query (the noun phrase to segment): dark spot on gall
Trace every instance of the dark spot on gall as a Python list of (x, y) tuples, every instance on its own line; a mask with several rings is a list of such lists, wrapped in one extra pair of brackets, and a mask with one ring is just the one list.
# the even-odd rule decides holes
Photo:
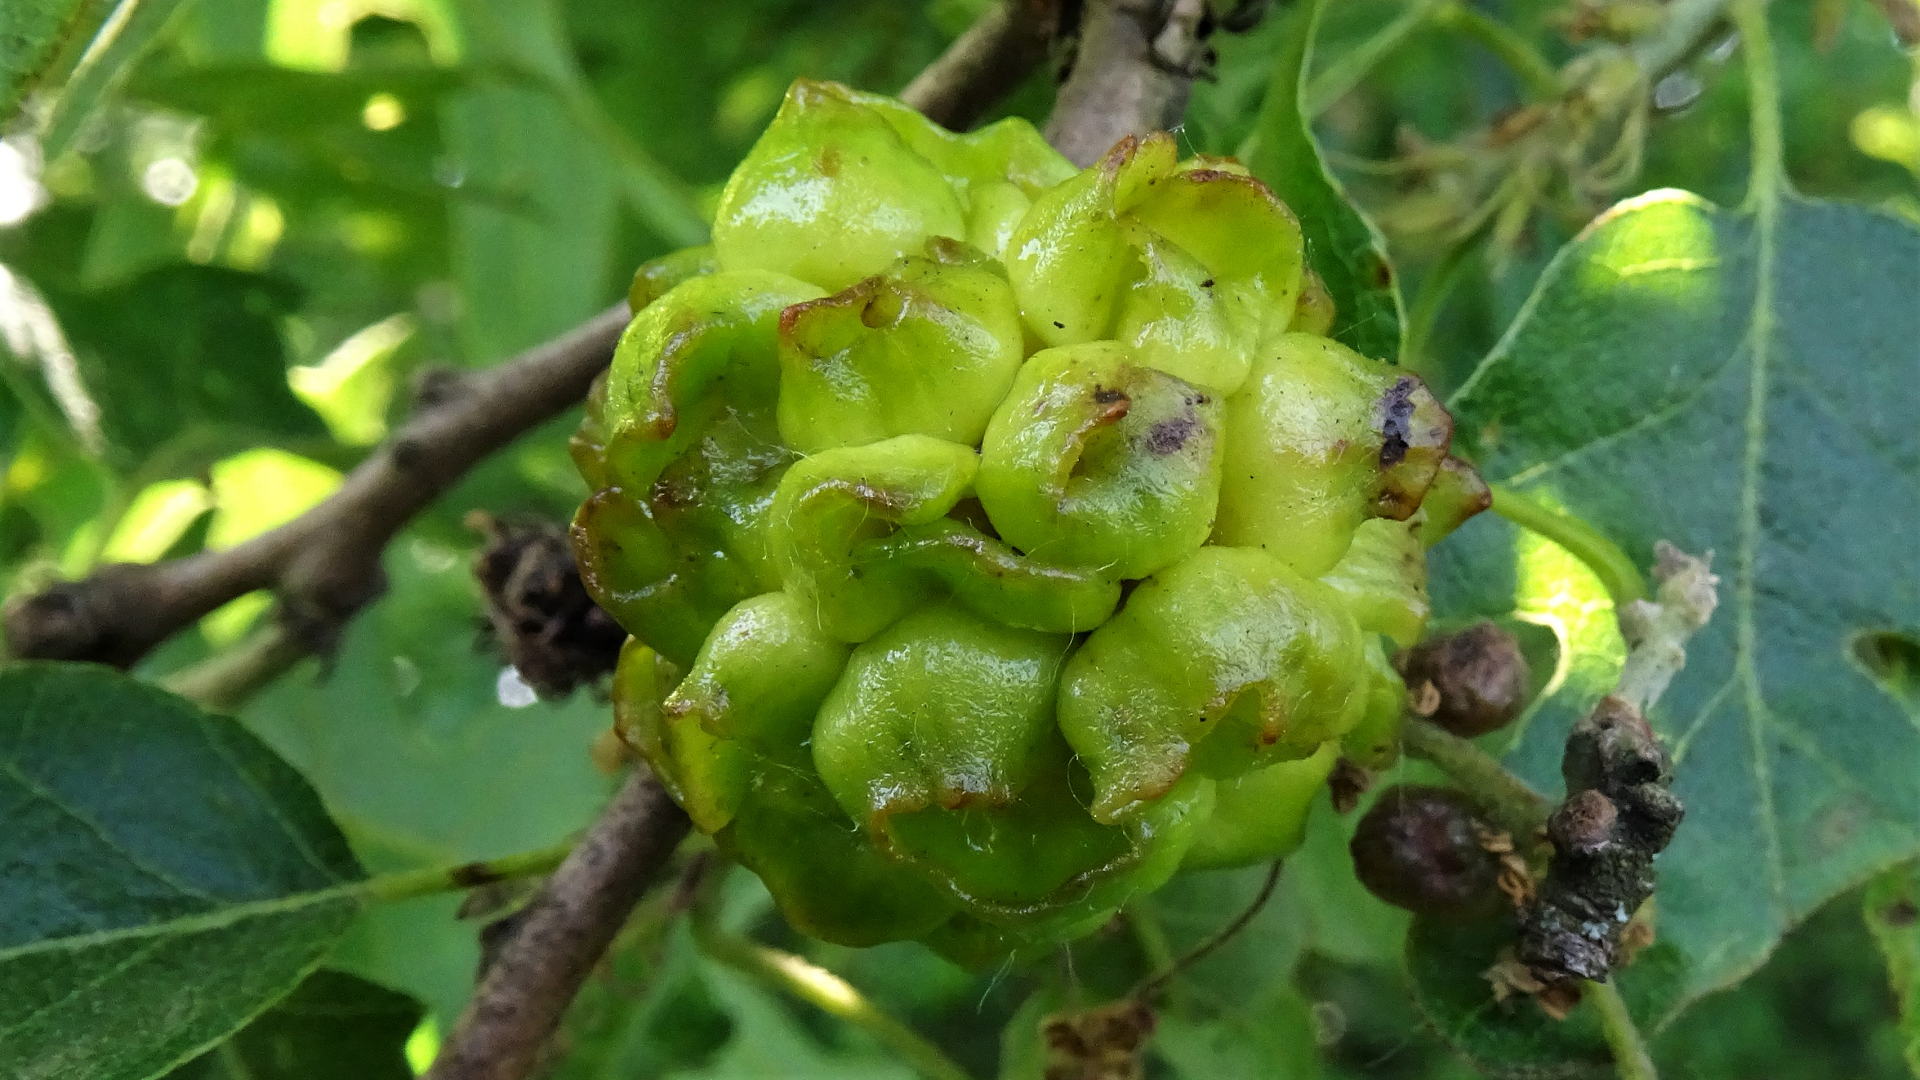
[(1190, 414), (1158, 421), (1150, 427), (1146, 439), (1147, 450), (1158, 455), (1168, 455), (1178, 451), (1202, 429), (1198, 418)]
[(1408, 686), (1416, 689), (1430, 683), (1438, 693), (1438, 705), (1430, 720), (1449, 732), (1468, 739), (1501, 729), (1517, 717), (1531, 699), (1532, 676), (1525, 656), (1513, 635), (1490, 621), (1482, 621), (1458, 632), (1429, 638), (1406, 653), (1399, 664)]
[(1389, 468), (1404, 460), (1410, 446), (1411, 420), (1415, 409), (1410, 395), (1419, 385), (1418, 380), (1410, 376), (1401, 376), (1380, 399), (1379, 412), (1383, 441), (1379, 454), (1379, 463), (1382, 468)]

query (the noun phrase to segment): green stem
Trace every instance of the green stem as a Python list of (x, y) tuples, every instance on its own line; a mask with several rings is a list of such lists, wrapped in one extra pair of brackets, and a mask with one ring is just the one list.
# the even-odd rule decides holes
[(1274, 894), (1285, 860), (1276, 859), (1271, 865), (1262, 887), (1251, 902), (1233, 920), (1189, 950), (1158, 969), (1156, 973), (1138, 984), (1129, 996), (1143, 1005), (1149, 1005), (1171, 985), (1174, 978), (1200, 961), (1242, 932), (1261, 911)]
[(1533, 99), (1545, 101), (1556, 99), (1564, 92), (1565, 86), (1553, 64), (1527, 39), (1504, 22), (1490, 17), (1469, 4), (1452, 3), (1437, 11), (1437, 23), (1473, 38), (1490, 51), (1518, 76)]
[(713, 960), (808, 1003), (866, 1032), (928, 1080), (973, 1080), (968, 1073), (931, 1042), (879, 1008), (841, 977), (799, 956), (745, 939), (719, 928), (710, 902), (696, 905), (691, 922), (692, 933), (702, 952)]
[(1549, 508), (1514, 490), (1500, 485), (1492, 485), (1494, 513), (1563, 547), (1588, 567), (1599, 579), (1617, 608), (1647, 596), (1646, 584), (1637, 566), (1612, 541), (1578, 518)]
[(1613, 1053), (1619, 1080), (1658, 1080), (1657, 1072), (1645, 1043), (1618, 990), (1612, 982), (1590, 982), (1586, 984), (1586, 993), (1596, 1008), (1605, 1038)]
[(359, 883), (354, 891), (370, 902), (389, 902), (460, 890), (497, 882), (546, 874), (556, 869), (575, 845), (572, 839), (552, 847), (514, 854), (496, 859), (464, 863), (455, 866), (377, 875)]
[(1176, 959), (1169, 940), (1153, 909), (1150, 898), (1142, 896), (1131, 900), (1125, 907), (1126, 918), (1150, 970), (1161, 971), (1172, 967)]
[(255, 693), (267, 686), (309, 654), (309, 650), (275, 619), (242, 641), (198, 663), (167, 676), (161, 682), (165, 688), (196, 703), (209, 712), (220, 714), (233, 714)]
[(1318, 117), (1350, 91), (1395, 48), (1445, 5), (1446, 0), (1414, 0), (1406, 11), (1362, 43), (1342, 55), (1309, 80), (1304, 97), (1304, 113), (1310, 117)]
[(1784, 184), (1784, 142), (1782, 133), (1780, 91), (1764, 0), (1737, 0), (1732, 11), (1734, 21), (1741, 34), (1746, 55), (1751, 106), (1752, 172), (1748, 201), (1750, 207), (1767, 207), (1777, 203)]
[(1401, 733), (1406, 754), (1433, 764), (1451, 777), (1512, 836), (1518, 846), (1531, 846), (1533, 836), (1545, 822), (1553, 807), (1547, 798), (1538, 793), (1472, 742), (1448, 732), (1425, 719), (1410, 715), (1406, 719)]

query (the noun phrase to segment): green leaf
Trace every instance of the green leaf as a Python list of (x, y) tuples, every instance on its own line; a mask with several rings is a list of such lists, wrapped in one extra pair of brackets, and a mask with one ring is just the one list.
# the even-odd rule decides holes
[(167, 480), (148, 485), (134, 495), (116, 523), (101, 552), (102, 562), (152, 563), (165, 555), (213, 505), (208, 488), (196, 480)]
[(5, 22), (0, 25), (0, 120), (10, 118), (28, 93), (54, 75), (64, 54), (69, 56), (105, 14), (104, 0), (15, 0), (8, 4)]
[(734, 1036), (707, 1067), (674, 1073), (676, 1080), (762, 1080), (767, 1077), (779, 1077), (783, 1080), (911, 1080), (917, 1075), (912, 1069), (875, 1051), (867, 1053), (834, 1052), (826, 1048), (797, 1021), (780, 1000), (746, 977), (710, 961), (701, 966), (715, 1003), (732, 1019)]
[(549, 1080), (627, 1080), (634, 1077), (670, 1075), (677, 1069), (700, 1067), (709, 1061), (732, 1034), (732, 1022), (719, 1010), (701, 973), (703, 961), (683, 922), (650, 905), (637, 912), (568, 1011), (556, 1040), (569, 1048), (548, 1073)]
[(120, 0), (83, 53), (39, 127), (42, 152), (48, 161), (58, 157), (69, 145), (85, 121), (95, 112), (102, 100), (115, 91), (133, 65), (187, 0)]
[[(462, 9), (478, 51), (489, 55), (544, 89), (563, 106), (580, 133), (594, 141), (607, 156), (614, 176), (632, 213), (671, 249), (705, 243), (708, 233), (707, 219), (695, 207), (693, 193), (603, 109), (583, 78), (578, 58), (567, 37), (561, 5), (550, 3), (526, 4), (510, 11), (495, 5), (469, 3)], [(648, 67), (654, 66), (655, 56), (647, 56)]]
[(25, 1078), (85, 1077), (89, 1080), (143, 1080), (200, 1054), (297, 985), (312, 970), (359, 910), (361, 871), (311, 789), (294, 771), (238, 725), (206, 716), (180, 699), (102, 667), (34, 663), (0, 671), (0, 850), (0, 1075)]
[(1322, 278), (1338, 309), (1331, 336), (1368, 356), (1397, 362), (1401, 354), (1403, 310), (1396, 277), (1386, 257), (1384, 241), (1369, 220), (1347, 200), (1344, 190), (1323, 164), (1303, 102), (1315, 35), (1326, 0), (1310, 0), (1293, 6), (1291, 27), (1278, 54), (1254, 133), (1239, 153), (1250, 169), (1278, 193), (1300, 218), (1309, 263)]
[(283, 451), (258, 447), (219, 461), (209, 468), (213, 514), (206, 535), (207, 546), (215, 551), (231, 547), (292, 521), (331, 495), (342, 483), (342, 474), (320, 463)]
[[(1284, 905), (1290, 919), (1298, 928), (1307, 950), (1346, 963), (1397, 967), (1410, 918), (1406, 911), (1384, 903), (1363, 887), (1354, 873), (1348, 844), (1365, 807), (1341, 815), (1334, 812), (1324, 791), (1315, 799), (1302, 847), (1287, 858), (1275, 904)], [(1393, 781), (1405, 779), (1409, 766), (1402, 766)], [(1382, 778), (1375, 791), (1385, 790), (1388, 778)]]
[(1565, 1022), (1551, 1019), (1532, 998), (1520, 994), (1497, 1002), (1485, 973), (1515, 938), (1516, 930), (1511, 918), (1461, 925), (1416, 918), (1407, 940), (1407, 963), (1416, 1002), (1436, 1031), (1466, 1056), (1478, 1070), (1502, 1080), (1599, 1080), (1611, 1074), (1611, 1056), (1590, 1007), (1578, 1007)]
[(533, 77), (476, 84), (451, 97), (444, 115), (453, 176), (461, 186), (473, 184), (523, 200), (525, 209), (512, 211), (476, 204), (455, 204), (452, 215), (455, 274), (463, 315), (460, 328), (469, 361), (487, 363), (555, 336), (606, 306), (625, 288), (628, 270), (616, 275), (611, 264), (620, 187), (614, 161), (559, 93), (538, 86), (564, 86), (571, 62), (555, 6), (544, 2), (503, 6), (477, 2), (456, 4), (480, 64), (527, 72)]
[(24, 430), (18, 444), (10, 448), (9, 476), (19, 478), (8, 485), (6, 504), (16, 550), (29, 551), (38, 545), (40, 553), (56, 561), (64, 574), (83, 574), (89, 568), (98, 534), (98, 515), (110, 496), (111, 477), (99, 463), (68, 442), (35, 425)]
[(1900, 1008), (1899, 1029), (1908, 1068), (1920, 1077), (1920, 874), (1912, 864), (1882, 873), (1868, 884), (1864, 899), (1864, 918), (1886, 962), (1888, 975)]
[(998, 1080), (1044, 1080), (1048, 1061), (1047, 1040), (1043, 1032), (1043, 1024), (1048, 1017), (1066, 1008), (1066, 997), (1056, 985), (1044, 983), (1029, 994), (1016, 1009), (1001, 1032)]
[[(1920, 459), (1911, 431), (1920, 391), (1913, 377), (1913, 342), (1920, 339), (1920, 231), (1872, 209), (1763, 193), (1752, 210), (1726, 211), (1684, 193), (1656, 192), (1611, 209), (1558, 256), (1510, 332), (1453, 400), (1457, 447), (1474, 454), (1487, 478), (1564, 506), (1641, 559), (1663, 537), (1692, 552), (1717, 552), (1722, 608), (1689, 647), (1686, 667), (1650, 718), (1673, 752), (1688, 816), (1660, 865), (1657, 933), (1683, 966), (1676, 994), (1655, 1016), (1666, 1019), (1686, 1004), (1755, 970), (1785, 931), (1825, 901), (1876, 871), (1920, 852), (1920, 727), (1891, 687), (1878, 685), (1860, 643), (1911, 638), (1920, 612), (1920, 580), (1910, 543), (1920, 526)], [(1526, 610), (1560, 631), (1569, 674), (1518, 735), (1509, 763), (1545, 790), (1557, 789), (1560, 751), (1569, 726), (1610, 684), (1619, 659), (1617, 639), (1578, 628), (1612, 620), (1589, 580), (1494, 521), (1473, 524), (1435, 552), (1435, 606), (1453, 618)]]
[(176, 434), (194, 425), (222, 426), (275, 440), (325, 438), (328, 431), (318, 415), (294, 396), (288, 384), (279, 322), (294, 310), (294, 290), (282, 279), (223, 268), (178, 263), (152, 270), (123, 285), (97, 292), (54, 297), (54, 307), (74, 344), (84, 382), (98, 404), (107, 441), (139, 461)]
[(1218, 1017), (1199, 1022), (1182, 1015), (1163, 1015), (1153, 1038), (1152, 1049), (1181, 1080), (1313, 1080), (1323, 1075), (1316, 1052), (1313, 1024), (1307, 1000), (1294, 988), (1282, 986)]
[(166, 1080), (410, 1080), (414, 1076), (406, 1055), (406, 1044), (422, 1018), (421, 1005), (406, 996), (342, 972), (324, 969), (312, 973), (294, 992), (260, 1015), (232, 1038), (167, 1075)]
[[(680, 1080), (909, 1080), (918, 1075), (858, 1030), (835, 1021), (703, 952), (686, 920), (676, 918), (649, 950), (657, 954), (642, 998), (630, 1002), (621, 1046), (596, 1046), (594, 1033), (577, 1025), (579, 1009), (570, 1015), (563, 1036), (589, 1036), (578, 1058), (571, 1056), (555, 1069), (556, 1080), (620, 1080), (635, 1076), (665, 1076)], [(772, 900), (753, 876), (734, 872), (722, 886), (718, 923), (731, 934), (768, 919)], [(619, 995), (623, 990), (617, 983), (604, 989)], [(602, 1019), (618, 1019), (616, 1009)]]
[(1886, 969), (1862, 915), (1862, 895), (1850, 894), (1837, 898), (1787, 935), (1759, 972), (1734, 989), (1709, 996), (1660, 1033), (1651, 1047), (1662, 1076), (1690, 1080), (1750, 1080), (1761, 1077), (1835, 1077), (1898, 1080), (1911, 1075), (1902, 1057), (1904, 1037), (1896, 1025), (1897, 1004), (1885, 981)]
[[(1275, 894), (1238, 933), (1179, 975), (1176, 985), (1180, 994), (1192, 994), (1208, 1006), (1223, 1007), (1256, 999), (1289, 980), (1305, 938), (1300, 918), (1277, 890)], [(1164, 932), (1174, 955), (1181, 955), (1208, 940), (1246, 911), (1258, 896), (1270, 873), (1268, 864), (1242, 868), (1182, 873), (1150, 898), (1150, 911)]]
[[(1509, 955), (1518, 930), (1510, 916), (1460, 925), (1416, 917), (1406, 940), (1406, 956), (1416, 1005), (1439, 1034), (1486, 1076), (1524, 1080), (1613, 1076), (1613, 1060), (1592, 1005), (1581, 1003), (1564, 1021), (1550, 1018), (1533, 999), (1520, 994), (1497, 1002), (1487, 973)], [(1637, 1022), (1660, 1016), (1671, 1004), (1684, 970), (1677, 949), (1662, 941), (1641, 950), (1630, 967), (1615, 975), (1622, 995)]]
[(461, 328), (466, 354), (476, 364), (497, 360), (553, 336), (581, 322), (611, 299), (610, 246), (615, 224), (616, 189), (608, 161), (552, 97), (534, 91), (502, 86), (476, 88), (456, 96), (449, 110), (448, 138), (468, 181), (493, 187), (529, 202), (531, 209), (517, 212), (471, 203), (455, 204), (452, 215), (456, 273), (463, 313)]

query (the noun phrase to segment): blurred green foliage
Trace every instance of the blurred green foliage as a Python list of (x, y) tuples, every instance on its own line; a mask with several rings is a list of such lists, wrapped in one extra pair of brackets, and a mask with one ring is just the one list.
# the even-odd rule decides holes
[[(17, 595), (111, 559), (149, 560), (228, 542), (285, 516), (298, 485), (350, 468), (408, 406), (410, 382), (427, 368), (485, 366), (563, 330), (623, 295), (633, 267), (698, 235), (724, 181), (797, 75), (894, 92), (988, 6), (985, 0), (521, 0), (200, 0), (171, 7), (133, 69), (84, 110), (67, 148), (44, 162), (23, 118), (0, 146), (0, 588)], [(249, 705), (243, 718), (312, 779), (371, 868), (404, 868), (543, 845), (584, 824), (608, 788), (586, 756), (605, 709), (591, 697), (524, 705), (481, 640), (466, 510), (565, 518), (585, 493), (564, 451), (574, 418), (562, 418), (487, 462), (388, 551), (392, 591), (358, 620), (328, 664), (310, 663)], [(1360, 203), (1383, 225), (1415, 319), (1425, 304), (1432, 324), (1413, 363), (1443, 390), (1458, 382), (1506, 328), (1550, 255), (1606, 203), (1556, 180), (1543, 183), (1501, 245), (1447, 238), (1477, 192), (1444, 170), (1402, 162), (1438, 145), (1485, 153), (1477, 138), (1529, 103), (1526, 82), (1454, 19), (1421, 23), (1320, 116), (1322, 145)], [(1324, 805), (1277, 898), (1249, 930), (1175, 988), (1150, 1060), (1150, 1075), (1208, 1080), (1263, 1077), (1448, 1078), (1469, 1075), (1413, 1011), (1396, 947), (1404, 920), (1351, 883), (1340, 819)], [(642, 910), (569, 1019), (555, 1078), (906, 1075), (870, 1042), (703, 959), (658, 902)], [(830, 966), (981, 1076), (1039, 1077), (1036, 1018), (1050, 1008), (1123, 992), (1164, 948), (1190, 945), (1230, 918), (1259, 885), (1260, 870), (1183, 878), (1136, 914), (1035, 971), (960, 972), (910, 944), (854, 953), (792, 936), (745, 874), (729, 884), (728, 920)], [(1904, 1075), (1886, 975), (1849, 896), (1791, 935), (1757, 977), (1704, 1003), (1660, 1034), (1655, 1049), (1669, 1078)], [(1805, 192), (1886, 205), (1920, 219), (1920, 70), (1867, 0), (1777, 0), (1772, 10), (1786, 90), (1788, 171)], [(1746, 186), (1746, 89), (1728, 49), (1712, 46), (1661, 84), (1639, 168), (1607, 197), (1676, 185), (1731, 204)], [(414, 995), (444, 1031), (462, 1004), (478, 954), (473, 928), (440, 899), (368, 915), (333, 964)], [(1284, 20), (1273, 16), (1249, 34), (1221, 38), (1216, 72), (1198, 86), (1183, 137), (1186, 149), (1233, 153), (1252, 129)], [(1577, 54), (1567, 27), (1598, 0), (1473, 0), (1557, 65)], [(1315, 58), (1324, 70), (1407, 11), (1413, 0), (1330, 3)], [(147, 663), (155, 675), (200, 659), (259, 615), (259, 604), (175, 640)], [(1043, 119), (1053, 80), (1041, 72), (1000, 109)], [(432, 1049), (428, 1027), (411, 1044), (416, 1061)]]

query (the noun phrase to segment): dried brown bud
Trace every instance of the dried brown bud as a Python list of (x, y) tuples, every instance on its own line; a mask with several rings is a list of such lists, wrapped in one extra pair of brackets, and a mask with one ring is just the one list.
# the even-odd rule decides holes
[(505, 523), (477, 511), (466, 522), (489, 539), (473, 563), (475, 573), (487, 597), (489, 619), (504, 655), (526, 682), (545, 697), (563, 696), (581, 685), (591, 683), (613, 670), (627, 633), (590, 599), (581, 581), (566, 530), (555, 523)]
[(1514, 636), (1493, 623), (1484, 621), (1462, 631), (1428, 640), (1403, 654), (1402, 671), (1409, 687), (1433, 686), (1438, 701), (1430, 716), (1433, 722), (1457, 736), (1472, 737), (1500, 729), (1513, 720), (1525, 707), (1531, 696), (1531, 672)]
[(1332, 807), (1337, 813), (1346, 814), (1357, 808), (1361, 796), (1373, 787), (1375, 774), (1343, 756), (1337, 760), (1328, 782)]
[(1130, 997), (1106, 1005), (1048, 1016), (1042, 1023), (1042, 1036), (1048, 1053), (1044, 1080), (1137, 1080), (1144, 1075), (1140, 1052), (1158, 1024), (1150, 1007)]
[(1492, 830), (1476, 816), (1465, 796), (1450, 789), (1417, 785), (1397, 785), (1385, 791), (1361, 819), (1349, 847), (1358, 879), (1376, 896), (1386, 902), (1419, 913), (1449, 918), (1466, 918), (1499, 909), (1502, 859), (1484, 845), (1481, 838)]

